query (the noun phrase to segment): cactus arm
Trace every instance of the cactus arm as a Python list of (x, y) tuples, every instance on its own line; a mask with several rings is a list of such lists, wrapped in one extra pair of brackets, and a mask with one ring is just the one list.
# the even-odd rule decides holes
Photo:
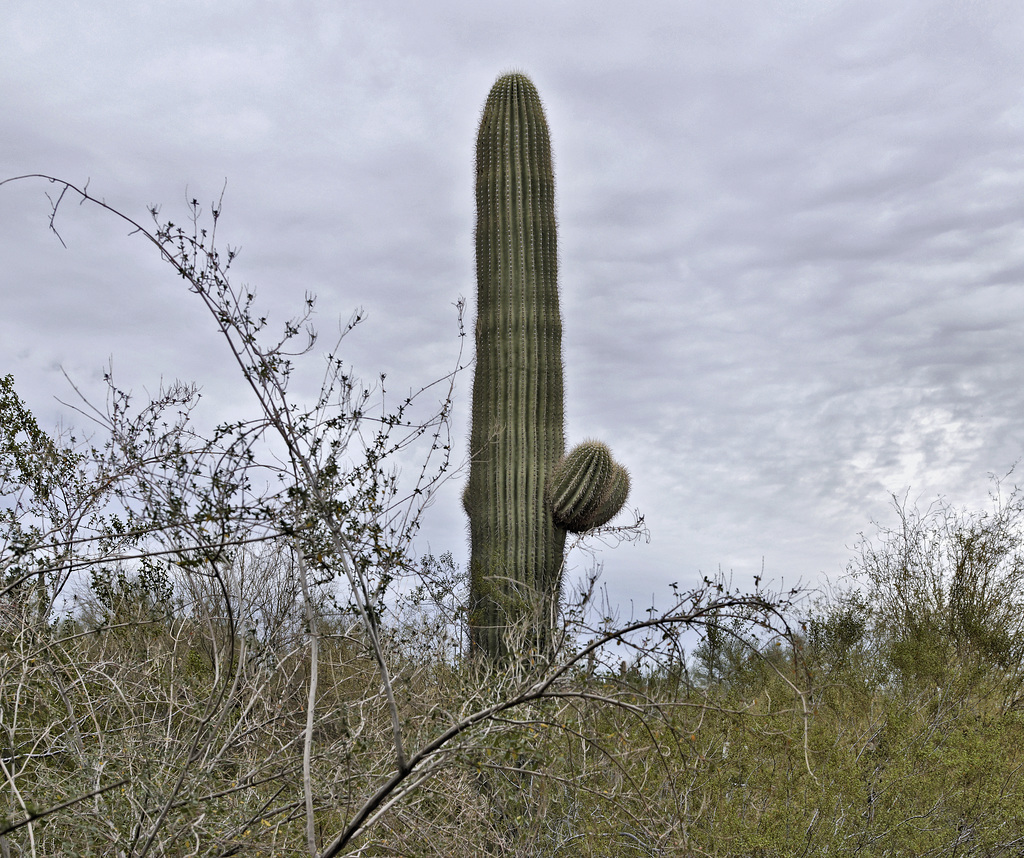
[(578, 445), (555, 466), (549, 481), (549, 496), (554, 521), (573, 533), (581, 533), (605, 525), (624, 505), (629, 489), (629, 476), (625, 468), (615, 462), (608, 447), (601, 442), (590, 440)]

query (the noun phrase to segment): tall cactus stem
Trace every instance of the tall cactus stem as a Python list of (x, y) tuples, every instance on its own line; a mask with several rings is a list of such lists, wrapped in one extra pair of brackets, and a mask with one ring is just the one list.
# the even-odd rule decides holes
[(566, 532), (554, 522), (545, 505), (545, 485), (549, 473), (564, 452), (561, 322), (557, 285), (557, 254), (553, 172), (548, 129), (540, 98), (532, 82), (523, 74), (507, 74), (495, 82), (483, 110), (477, 139), (476, 182), (477, 221), (475, 234), (478, 289), (475, 374), (473, 391), (470, 478), (464, 500), (471, 531), (471, 623), (473, 644), (493, 656), (504, 652), (506, 629), (524, 624), (533, 638), (527, 645), (542, 646), (544, 624), (530, 621), (558, 593)]
[[(470, 626), (472, 647), (496, 659), (506, 655), (517, 630), (523, 635), (515, 644), (529, 650), (548, 651), (560, 600), (563, 558), (567, 529), (584, 530), (609, 519), (623, 505), (629, 477), (601, 444), (564, 458), (562, 330), (557, 283), (557, 256), (554, 181), (548, 128), (538, 92), (526, 75), (512, 72), (496, 80), (481, 115), (476, 147), (476, 247), (477, 281), (476, 367), (473, 386), (470, 477), (462, 500), (470, 521)], [(552, 512), (555, 495), (562, 514)]]

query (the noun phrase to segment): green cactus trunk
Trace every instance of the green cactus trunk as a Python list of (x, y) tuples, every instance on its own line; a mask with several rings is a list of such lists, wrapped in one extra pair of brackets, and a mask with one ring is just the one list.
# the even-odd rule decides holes
[(553, 174), (548, 128), (537, 90), (525, 75), (509, 74), (496, 81), (485, 104), (477, 140), (476, 200), (477, 204), (476, 249), (478, 292), (475, 380), (473, 388), (470, 479), (464, 498), (471, 534), (471, 624), (473, 645), (494, 657), (504, 653), (506, 629), (513, 625), (527, 630), (527, 645), (542, 648), (557, 606), (566, 531), (555, 523), (544, 502), (547, 477), (564, 452), (563, 385)]
[(586, 442), (564, 456), (562, 330), (558, 296), (554, 180), (548, 129), (538, 92), (528, 77), (514, 72), (497, 79), (484, 106), (477, 139), (476, 226), (478, 309), (472, 413), (470, 478), (462, 499), (471, 524), (470, 625), (473, 648), (497, 659), (507, 655), (511, 640), (526, 652), (549, 654), (560, 601), (563, 558), (567, 532), (582, 532), (603, 525), (621, 509), (629, 489), (629, 476), (600, 442)]

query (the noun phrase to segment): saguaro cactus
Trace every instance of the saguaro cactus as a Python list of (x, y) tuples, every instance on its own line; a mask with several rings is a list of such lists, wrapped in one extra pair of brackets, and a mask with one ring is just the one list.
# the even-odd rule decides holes
[(525, 631), (527, 647), (545, 650), (549, 645), (560, 596), (566, 530), (579, 531), (605, 523), (623, 506), (629, 478), (603, 445), (589, 441), (564, 457), (563, 385), (553, 172), (547, 124), (537, 90), (526, 76), (515, 72), (497, 79), (485, 104), (478, 133), (476, 159), (476, 253), (478, 288), (475, 377), (473, 386), (470, 479), (463, 496), (471, 533), (470, 623), (473, 646), (496, 658), (506, 653), (507, 630), (514, 625)]

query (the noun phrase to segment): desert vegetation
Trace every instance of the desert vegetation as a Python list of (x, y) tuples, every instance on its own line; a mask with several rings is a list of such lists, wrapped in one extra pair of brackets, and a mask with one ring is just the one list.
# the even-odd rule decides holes
[[(5, 502), (0, 684), (3, 855), (751, 855), (1018, 855), (1024, 826), (1024, 714), (1021, 709), (1021, 497), (1014, 492), (978, 514), (939, 505), (923, 513), (895, 504), (897, 526), (865, 539), (850, 567), (845, 589), (827, 595), (735, 593), (716, 579), (670, 600), (672, 609), (618, 625), (590, 609), (599, 600), (586, 580), (565, 601), (559, 647), (551, 661), (492, 660), (468, 649), (466, 576), (450, 557), (400, 557), (401, 542), (373, 544), (372, 516), (365, 544), (348, 531), (359, 593), (352, 592), (326, 539), (289, 532), (256, 541), (252, 522), (235, 509), (240, 528), (209, 531), (201, 503), (183, 504), (180, 519), (143, 491), (146, 474), (166, 473), (167, 455), (81, 452), (39, 429), (6, 378), (3, 385), (3, 487)], [(177, 476), (160, 494), (175, 498), (186, 484)], [(147, 509), (166, 521), (143, 524)], [(59, 609), (60, 588), (75, 590)]]
[[(0, 390), (0, 855), (575, 856), (1020, 855), (1024, 849), (1024, 719), (1021, 684), (1024, 497), (1005, 480), (984, 511), (966, 511), (941, 502), (923, 511), (894, 500), (894, 522), (863, 539), (836, 591), (773, 590), (759, 579), (748, 593), (715, 576), (693, 589), (674, 587), (642, 617), (622, 617), (602, 602), (596, 569), (566, 576), (553, 619), (549, 592), (511, 614), (494, 646), (474, 645), (470, 575), (448, 555), (416, 557), (413, 540), (432, 492), (451, 474), (449, 420), (454, 371), (387, 409), (378, 386), (363, 386), (333, 348), (313, 405), (300, 402), (289, 384), (317, 340), (309, 322), (313, 298), (274, 335), (252, 292), (231, 282), (232, 251), (217, 251), (218, 204), (205, 221), (196, 202), (183, 228), (155, 217), (151, 228), (113, 211), (153, 246), (211, 313), (252, 396), (253, 411), (204, 431), (195, 388), (177, 383), (140, 402), (109, 378), (106, 402), (78, 404), (89, 436), (44, 430), (6, 376)], [(57, 231), (62, 199), (105, 206), (86, 190), (57, 181), (52, 226)], [(607, 539), (642, 536), (642, 518), (603, 530)]]

